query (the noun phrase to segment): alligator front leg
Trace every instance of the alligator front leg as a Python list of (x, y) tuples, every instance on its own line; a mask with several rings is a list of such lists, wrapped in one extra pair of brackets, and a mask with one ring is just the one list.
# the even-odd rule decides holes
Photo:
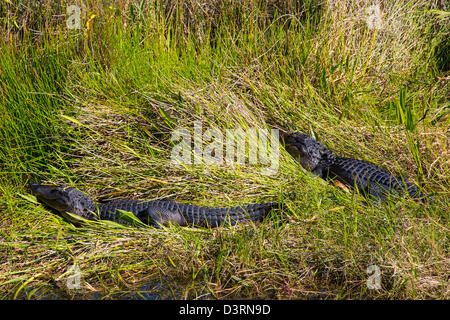
[(151, 206), (147, 208), (136, 216), (144, 223), (157, 228), (161, 228), (162, 226), (166, 226), (170, 223), (177, 224), (181, 226), (186, 226), (187, 222), (181, 214), (179, 210), (178, 205), (175, 202), (167, 203), (167, 204)]

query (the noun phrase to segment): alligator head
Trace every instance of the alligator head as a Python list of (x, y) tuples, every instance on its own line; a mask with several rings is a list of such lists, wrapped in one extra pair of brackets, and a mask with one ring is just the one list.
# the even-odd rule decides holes
[(59, 213), (71, 222), (80, 222), (78, 221), (74, 221), (72, 217), (66, 214), (68, 212), (82, 217), (86, 219), (93, 219), (96, 207), (89, 197), (77, 189), (63, 185), (45, 185), (37, 183), (32, 183), (30, 186), (32, 192), (38, 200)]
[(309, 136), (300, 132), (296, 132), (292, 133), (281, 133), (281, 138), (284, 143), (286, 151), (295, 159), (299, 161), (302, 167), (322, 177), (326, 174), (324, 171), (329, 165), (334, 157), (333, 153), (325, 148), (325, 146)]

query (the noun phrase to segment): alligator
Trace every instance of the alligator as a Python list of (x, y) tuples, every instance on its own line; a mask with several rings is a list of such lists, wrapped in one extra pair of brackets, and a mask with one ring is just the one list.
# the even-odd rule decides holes
[(128, 199), (114, 200), (104, 203), (96, 204), (85, 194), (75, 188), (64, 185), (46, 185), (33, 182), (30, 186), (32, 192), (38, 200), (75, 224), (80, 223), (70, 213), (88, 220), (108, 220), (126, 225), (133, 225), (134, 223), (124, 219), (123, 211), (130, 212), (144, 224), (158, 228), (171, 223), (183, 226), (216, 227), (224, 225), (234, 225), (238, 223), (253, 221), (262, 221), (267, 214), (273, 209), (282, 207), (277, 203), (264, 203), (224, 208), (211, 208), (188, 204), (182, 204), (170, 199), (147, 201)]
[(289, 133), (281, 132), (280, 138), (284, 145), (287, 152), (300, 163), (303, 168), (324, 179), (335, 179), (350, 187), (354, 187), (362, 194), (378, 202), (391, 194), (401, 195), (406, 193), (411, 197), (417, 199), (425, 197), (414, 185), (404, 180), (393, 175), (374, 164), (366, 161), (338, 156), (312, 137), (300, 132)]

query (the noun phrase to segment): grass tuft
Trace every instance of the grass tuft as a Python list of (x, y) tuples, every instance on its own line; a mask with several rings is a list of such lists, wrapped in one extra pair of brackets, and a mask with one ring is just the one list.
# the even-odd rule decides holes
[[(448, 299), (449, 126), (448, 73), (448, 9), (440, 1), (382, 1), (377, 17), (369, 1), (212, 1), (208, 2), (156, 1), (119, 1), (107, 6), (95, 1), (83, 1), (79, 29), (67, 29), (67, 1), (22, 1), (19, 5), (7, 0), (0, 3), (0, 204), (0, 298), (36, 299), (55, 295), (60, 298), (117, 298), (134, 291), (140, 298), (209, 298)], [(278, 172), (273, 176), (260, 175), (258, 167), (246, 165), (173, 165), (170, 160), (173, 130), (185, 127), (191, 134), (198, 122), (206, 129), (280, 128), (311, 133), (337, 154), (370, 161), (410, 179), (430, 196), (424, 204), (406, 198), (391, 200), (378, 206), (361, 204), (364, 199), (353, 191), (323, 181), (304, 170), (281, 149)], [(71, 184), (98, 200), (122, 198), (157, 199), (169, 197), (180, 202), (209, 206), (229, 206), (266, 201), (281, 201), (289, 208), (288, 212), (276, 212), (263, 222), (214, 229), (129, 227), (105, 222), (91, 222), (78, 228), (45, 209), (32, 198), (27, 185), (34, 181)], [(369, 266), (377, 265), (381, 273), (381, 288), (374, 290), (367, 286)], [(70, 266), (77, 266), (81, 272), (81, 288), (69, 290)]]

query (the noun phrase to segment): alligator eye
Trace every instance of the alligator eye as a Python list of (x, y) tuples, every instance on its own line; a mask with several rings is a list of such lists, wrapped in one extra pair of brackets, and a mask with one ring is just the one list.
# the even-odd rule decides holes
[(52, 194), (54, 194), (56, 196), (61, 196), (63, 193), (58, 189), (54, 189), (53, 191), (52, 189)]
[(300, 150), (296, 147), (298, 146), (292, 145), (287, 145), (286, 147), (286, 151), (288, 151), (288, 153), (295, 157), (296, 156), (301, 153), (300, 152)]
[(304, 145), (300, 145), (300, 147), (299, 152), (303, 155), (307, 154), (307, 149)]

